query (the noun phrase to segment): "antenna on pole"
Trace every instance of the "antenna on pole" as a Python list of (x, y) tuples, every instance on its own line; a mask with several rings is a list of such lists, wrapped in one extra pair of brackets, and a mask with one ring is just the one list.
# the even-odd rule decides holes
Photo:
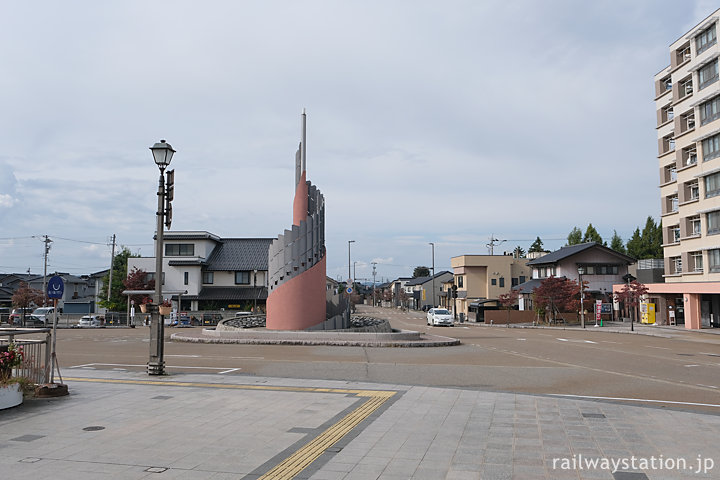
[(500, 240), (494, 237), (494, 234), (491, 234), (490, 241), (491, 242), (485, 245), (487, 246), (491, 256), (494, 254), (494, 246), (498, 245), (498, 246), (506, 241), (507, 240)]

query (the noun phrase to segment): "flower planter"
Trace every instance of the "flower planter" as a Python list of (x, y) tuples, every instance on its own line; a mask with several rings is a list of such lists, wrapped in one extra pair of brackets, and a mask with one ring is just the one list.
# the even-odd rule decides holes
[(162, 306), (162, 304), (159, 308), (159, 311), (162, 316), (170, 315), (172, 311), (172, 307), (170, 306)]
[(23, 395), (20, 390), (20, 386), (17, 382), (5, 385), (0, 385), (0, 410), (13, 407), (21, 404), (23, 400)]
[(145, 304), (140, 304), (140, 309), (142, 313), (147, 313), (147, 305)]

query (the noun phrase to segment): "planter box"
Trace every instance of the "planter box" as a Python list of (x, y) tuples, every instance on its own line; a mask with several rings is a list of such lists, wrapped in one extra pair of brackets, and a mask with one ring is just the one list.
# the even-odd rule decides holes
[(23, 400), (23, 395), (20, 389), (20, 385), (16, 383), (13, 383), (8, 385), (0, 386), (0, 410), (13, 407), (21, 404)]

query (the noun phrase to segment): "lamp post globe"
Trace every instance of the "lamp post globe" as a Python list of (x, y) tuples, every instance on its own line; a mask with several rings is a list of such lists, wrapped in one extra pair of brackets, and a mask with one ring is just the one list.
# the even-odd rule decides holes
[(153, 155), (154, 161), (161, 171), (165, 170), (171, 162), (173, 155), (175, 151), (170, 144), (164, 139), (150, 147)]

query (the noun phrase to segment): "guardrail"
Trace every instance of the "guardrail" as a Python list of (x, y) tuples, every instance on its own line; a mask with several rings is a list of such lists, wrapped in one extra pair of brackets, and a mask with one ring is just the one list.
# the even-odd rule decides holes
[(11, 344), (22, 347), (24, 354), (24, 360), (22, 365), (13, 369), (13, 377), (25, 377), (31, 382), (37, 384), (44, 384), (49, 382), (51, 350), (51, 329), (47, 328), (0, 328), (0, 347), (5, 347)]

